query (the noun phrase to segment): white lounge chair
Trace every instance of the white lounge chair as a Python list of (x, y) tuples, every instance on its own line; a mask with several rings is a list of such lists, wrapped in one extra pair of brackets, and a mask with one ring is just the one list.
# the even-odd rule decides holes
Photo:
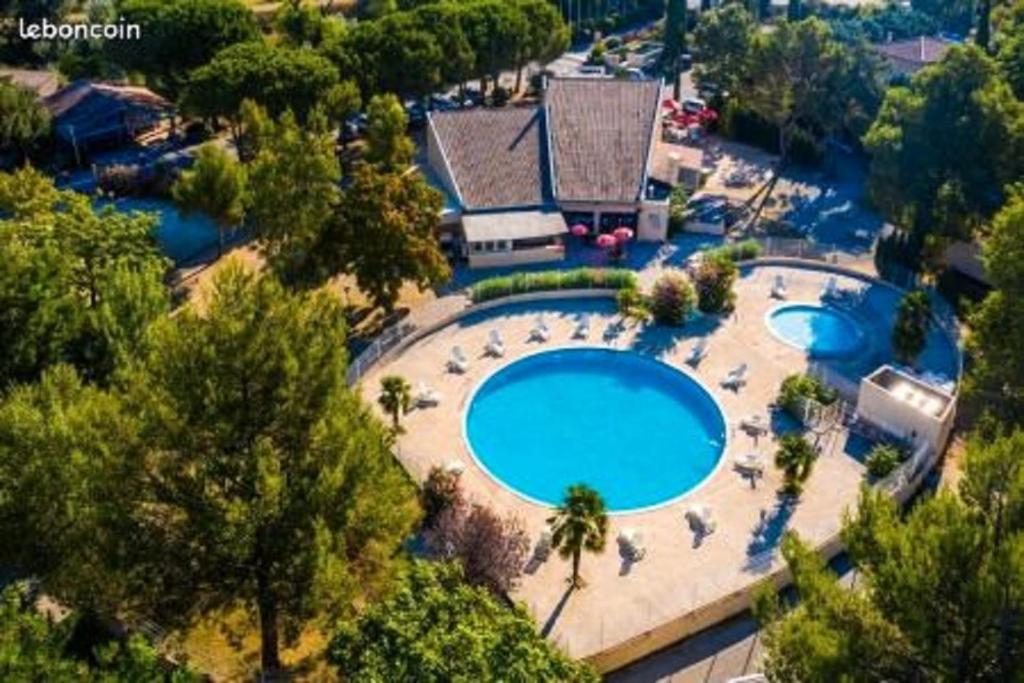
[(827, 281), (822, 291), (821, 296), (822, 299), (831, 299), (836, 298), (839, 294), (839, 290), (837, 278), (835, 276), (831, 276)]
[(708, 535), (716, 531), (717, 525), (710, 506), (705, 504), (696, 504), (690, 506), (685, 513), (685, 517), (690, 526), (690, 528), (704, 535)]
[(418, 407), (422, 407), (435, 406), (439, 404), (441, 400), (441, 394), (437, 391), (428, 386), (425, 382), (420, 381), (417, 386), (416, 393), (414, 397), (414, 404)]
[(742, 363), (728, 373), (721, 383), (723, 387), (737, 389), (747, 384), (749, 367), (746, 363)]
[(588, 339), (590, 332), (590, 316), (586, 314), (583, 314), (578, 321), (573, 334), (573, 337), (577, 339)]
[(542, 315), (538, 315), (534, 326), (530, 332), (530, 340), (534, 340), (542, 342), (547, 342), (550, 338), (551, 332)]
[(489, 333), (488, 340), (485, 346), (485, 353), (494, 357), (502, 357), (505, 353), (505, 345), (498, 329), (492, 329)]
[(688, 364), (695, 368), (708, 353), (708, 341), (706, 337), (702, 337), (695, 343), (685, 361)]
[(465, 355), (460, 346), (454, 346), (451, 351), (451, 355), (448, 361), (447, 366), (450, 372), (464, 373), (468, 370), (469, 366), (468, 358)]
[(780, 273), (774, 278), (770, 294), (771, 298), (785, 299), (787, 294), (787, 290), (784, 278)]
[(457, 476), (461, 475), (465, 469), (465, 464), (459, 460), (450, 460), (444, 467), (444, 471)]
[(768, 422), (761, 414), (754, 414), (741, 419), (739, 423), (740, 428), (749, 433), (759, 435), (768, 433), (770, 429)]
[(620, 533), (618, 537), (618, 541), (624, 553), (630, 560), (635, 562), (643, 559), (646, 554), (646, 548), (643, 541), (643, 533), (633, 528), (625, 528)]
[(736, 457), (734, 461), (734, 467), (741, 472), (759, 475), (763, 475), (766, 468), (766, 462), (764, 456), (759, 453), (746, 453)]

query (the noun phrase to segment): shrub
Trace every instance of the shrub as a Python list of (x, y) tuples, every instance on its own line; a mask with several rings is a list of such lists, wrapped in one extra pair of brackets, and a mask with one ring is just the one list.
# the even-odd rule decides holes
[(793, 417), (799, 420), (803, 421), (803, 408), (807, 400), (813, 400), (824, 405), (829, 405), (837, 399), (837, 393), (815, 376), (806, 374), (795, 374), (787, 377), (783, 382), (776, 402)]
[(694, 285), (696, 290), (699, 310), (705, 313), (712, 314), (727, 312), (733, 309), (735, 301), (733, 286), (737, 277), (738, 270), (733, 260), (722, 256), (711, 258), (705, 258), (698, 267), (694, 275)]
[(660, 277), (654, 286), (650, 299), (650, 310), (656, 322), (663, 325), (678, 326), (683, 325), (693, 309), (696, 297), (692, 286), (686, 278), (676, 273), (666, 273)]
[(646, 319), (650, 316), (649, 305), (645, 296), (638, 290), (634, 288), (621, 288), (618, 293), (616, 299), (618, 312), (623, 318), (641, 321)]
[(570, 289), (604, 288), (609, 289), (637, 288), (636, 278), (634, 272), (624, 269), (609, 269), (582, 268), (566, 271), (546, 271), (535, 273), (519, 273), (482, 280), (471, 287), (469, 295), (475, 304), (511, 295), (539, 291)]
[(800, 434), (788, 434), (780, 440), (778, 450), (775, 457), (775, 465), (784, 471), (784, 482), (781, 491), (787, 495), (800, 496), (804, 484), (810, 476), (817, 454), (813, 446)]
[(475, 585), (483, 586), (500, 595), (514, 589), (525, 565), (530, 547), (529, 539), (519, 519), (512, 517), (501, 518), (488, 507), (475, 504), (463, 503), (446, 508), (438, 517), (434, 525), (425, 535), (427, 545), (431, 552), (447, 560), (458, 560), (463, 567), (466, 580)]
[(685, 226), (687, 210), (687, 204), (690, 197), (690, 193), (684, 186), (680, 185), (673, 189), (670, 195), (669, 202), (669, 222), (668, 229), (670, 235), (675, 235), (683, 231)]
[(905, 458), (904, 452), (896, 446), (889, 444), (877, 444), (871, 451), (866, 461), (867, 470), (871, 477), (878, 479), (884, 478), (893, 472)]
[(138, 194), (144, 190), (147, 183), (144, 169), (138, 165), (113, 164), (99, 168), (97, 175), (97, 183), (100, 189), (106, 193), (118, 196), (124, 196)]
[(423, 511), (423, 526), (427, 529), (433, 527), (439, 518), (446, 510), (462, 506), (464, 502), (464, 497), (461, 486), (461, 481), (459, 473), (437, 467), (433, 467), (430, 471), (420, 493), (420, 500)]
[(705, 259), (711, 259), (724, 258), (734, 262), (739, 262), (758, 258), (762, 252), (762, 247), (756, 240), (745, 240), (740, 242), (730, 243), (716, 248), (704, 250)]

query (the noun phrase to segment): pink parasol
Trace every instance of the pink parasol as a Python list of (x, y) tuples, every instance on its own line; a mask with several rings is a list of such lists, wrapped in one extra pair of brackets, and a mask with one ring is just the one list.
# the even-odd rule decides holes
[(578, 223), (571, 226), (570, 231), (574, 236), (579, 237), (583, 237), (589, 234), (589, 229), (585, 224)]
[(598, 247), (605, 248), (609, 248), (615, 246), (617, 242), (616, 238), (611, 234), (600, 234), (596, 239), (596, 243)]
[(632, 229), (623, 226), (615, 229), (612, 234), (615, 240), (620, 243), (628, 242), (629, 240), (633, 238), (634, 233)]

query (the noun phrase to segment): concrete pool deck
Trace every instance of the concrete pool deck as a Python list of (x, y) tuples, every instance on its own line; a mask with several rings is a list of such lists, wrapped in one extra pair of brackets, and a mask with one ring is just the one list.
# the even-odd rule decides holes
[[(475, 462), (463, 438), (463, 418), (471, 392), (494, 369), (545, 347), (527, 340), (537, 314), (543, 311), (553, 334), (547, 346), (608, 346), (650, 355), (692, 374), (715, 396), (724, 411), (729, 437), (724, 464), (699, 490), (656, 510), (612, 516), (605, 553), (584, 556), (581, 567), (587, 588), (567, 594), (568, 563), (553, 553), (545, 563), (531, 562), (513, 598), (529, 606), (541, 631), (574, 657), (591, 659), (603, 670), (616, 667), (658, 648), (646, 635), (674, 621), (684, 628), (689, 614), (707, 620), (709, 608), (744, 594), (781, 565), (776, 549), (783, 532), (791, 529), (816, 546), (835, 537), (843, 515), (855, 502), (865, 474), (844, 427), (833, 426), (816, 437), (823, 452), (799, 502), (791, 506), (775, 495), (783, 479), (772, 463), (778, 434), (792, 427), (769, 412), (784, 377), (808, 369), (806, 354), (777, 340), (764, 325), (765, 313), (780, 302), (768, 296), (776, 274), (784, 274), (790, 302), (816, 302), (830, 273), (811, 269), (764, 266), (745, 270), (736, 287), (736, 312), (726, 319), (700, 319), (678, 330), (654, 327), (628, 327), (614, 339), (603, 339), (604, 332), (619, 319), (608, 300), (542, 301), (473, 314), (413, 344), (395, 358), (372, 369), (360, 384), (365, 398), (375, 404), (381, 377), (397, 373), (415, 386), (422, 381), (443, 395), (438, 407), (415, 410), (404, 418), (405, 433), (399, 440), (399, 458), (412, 475), (421, 481), (431, 468), (459, 461), (465, 468), (461, 478), (467, 495), (501, 513), (520, 517), (534, 543), (552, 510), (525, 500), (485, 473)], [(703, 539), (695, 538), (684, 518), (685, 511), (694, 502), (712, 506), (718, 531)], [(755, 488), (731, 466), (735, 457), (750, 452), (762, 452), (770, 466)], [(616, 538), (626, 526), (642, 531), (647, 552), (644, 560), (632, 564), (621, 557)], [(774, 431), (755, 440), (738, 427), (739, 420), (756, 413), (772, 419)], [(720, 379), (743, 361), (751, 367), (749, 385), (735, 392), (721, 388)], [(465, 375), (448, 373), (445, 366), (454, 345), (462, 346), (471, 363)], [(483, 351), (490, 329), (499, 328), (506, 344), (505, 358), (488, 358)], [(683, 362), (697, 338), (707, 336), (710, 351), (695, 371)], [(590, 339), (572, 340), (576, 319), (582, 311), (592, 313)], [(863, 281), (839, 276), (839, 287), (864, 287)]]

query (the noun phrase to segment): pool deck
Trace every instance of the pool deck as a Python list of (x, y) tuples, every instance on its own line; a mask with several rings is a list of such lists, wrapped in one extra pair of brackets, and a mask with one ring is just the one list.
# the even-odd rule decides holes
[[(472, 389), (499, 367), (545, 346), (609, 346), (649, 354), (691, 374), (713, 394), (724, 411), (730, 438), (722, 465), (698, 490), (656, 510), (612, 516), (606, 549), (601, 555), (584, 554), (581, 567), (587, 588), (571, 593), (566, 592), (570, 565), (553, 552), (546, 562), (531, 562), (513, 598), (529, 606), (542, 632), (576, 658), (591, 657), (734, 593), (750, 589), (781, 563), (776, 548), (784, 531), (793, 530), (814, 544), (830, 538), (841, 527), (842, 514), (855, 503), (865, 468), (847, 449), (847, 432), (836, 426), (819, 436), (822, 453), (798, 503), (789, 505), (775, 494), (783, 479), (772, 463), (778, 433), (794, 426), (775, 419), (773, 433), (754, 439), (737, 426), (742, 418), (757, 414), (772, 418), (769, 408), (784, 377), (808, 368), (806, 354), (777, 340), (764, 325), (765, 313), (781, 302), (768, 296), (775, 274), (785, 273), (789, 302), (817, 302), (828, 272), (761, 266), (745, 273), (737, 284), (737, 307), (728, 319), (701, 319), (678, 330), (655, 327), (630, 327), (610, 341), (602, 338), (607, 328), (619, 319), (608, 301), (546, 302), (502, 309), (457, 322), (414, 344), (393, 360), (372, 370), (361, 384), (365, 397), (375, 403), (381, 376), (398, 373), (415, 386), (422, 380), (444, 396), (437, 407), (415, 410), (404, 418), (405, 433), (399, 440), (400, 460), (421, 481), (432, 467), (458, 461), (464, 464), (463, 487), (471, 499), (521, 519), (534, 542), (552, 510), (524, 500), (484, 472), (475, 462), (463, 439), (463, 418)], [(702, 539), (696, 538), (683, 516), (693, 502), (711, 505), (718, 531)], [(642, 562), (630, 563), (620, 555), (616, 537), (625, 526), (642, 531), (647, 552)], [(735, 457), (750, 452), (762, 452), (770, 466), (755, 486), (731, 467)], [(722, 389), (720, 381), (728, 371), (744, 361), (750, 365), (750, 383), (738, 391)], [(500, 329), (507, 349), (503, 359), (487, 358), (482, 351), (490, 329)], [(544, 311), (553, 336), (546, 345), (526, 341), (539, 311)], [(696, 338), (709, 337), (709, 353), (695, 370), (683, 363)], [(462, 346), (471, 364), (463, 375), (445, 371), (452, 345)], [(590, 340), (571, 340), (578, 311), (592, 311)], [(839, 277), (840, 286), (863, 286), (860, 281)]]

